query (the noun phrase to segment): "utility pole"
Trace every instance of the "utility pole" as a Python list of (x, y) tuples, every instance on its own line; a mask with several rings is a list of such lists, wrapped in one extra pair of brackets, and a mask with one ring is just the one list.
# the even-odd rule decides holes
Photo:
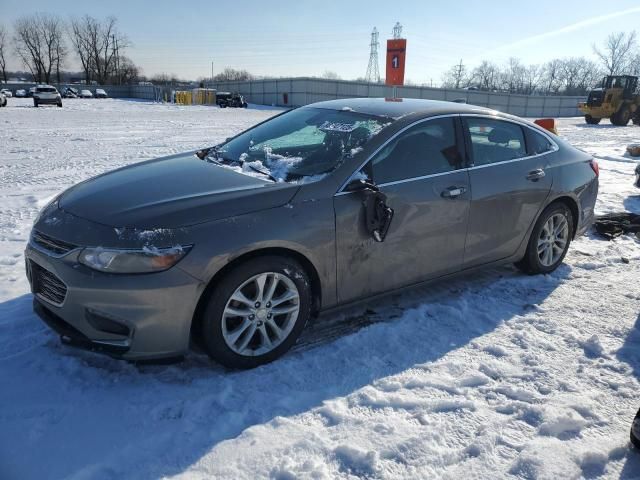
[(462, 81), (464, 66), (461, 59), (458, 65), (456, 65), (455, 77), (456, 81), (455, 85), (455, 89), (459, 89)]
[(367, 82), (379, 83), (380, 81), (378, 54), (379, 41), (378, 40), (379, 33), (375, 26), (371, 34), (370, 53), (369, 61), (365, 78)]
[(213, 88), (213, 84), (214, 78), (213, 80), (214, 75), (213, 71), (214, 67), (213, 66), (214, 62), (212, 60), (211, 65), (211, 88)]

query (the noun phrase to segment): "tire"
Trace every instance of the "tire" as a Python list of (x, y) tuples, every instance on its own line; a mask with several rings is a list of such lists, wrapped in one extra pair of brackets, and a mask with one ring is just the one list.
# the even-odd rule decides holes
[(62, 106), (62, 102), (61, 102), (56, 105), (61, 108), (62, 108), (63, 104)]
[(37, 101), (35, 99), (34, 102), (34, 107), (38, 108), (37, 107), (39, 106)]
[(632, 424), (632, 428), (630, 430), (630, 440), (632, 444), (636, 449), (640, 449), (640, 409), (636, 414)]
[(585, 115), (585, 119), (586, 123), (592, 125), (596, 125), (600, 123), (601, 119), (602, 118), (597, 118), (593, 117), (590, 115)]
[[(199, 330), (203, 346), (210, 357), (228, 368), (239, 369), (249, 369), (273, 361), (288, 351), (295, 343), (311, 315), (312, 296), (310, 281), (304, 269), (293, 259), (282, 256), (265, 256), (250, 260), (237, 266), (223, 277), (212, 291), (205, 307)], [(273, 306), (269, 300), (269, 291), (276, 277), (276, 290), (272, 292)], [(274, 314), (275, 310), (295, 310), (297, 306), (297, 312)], [(264, 279), (262, 283), (264, 296), (260, 296), (258, 287), (260, 279)], [(290, 300), (279, 300), (295, 293), (298, 297)], [(278, 338), (274, 323), (282, 335)], [(273, 345), (266, 345), (265, 334), (268, 340)], [(233, 315), (236, 311), (247, 315)], [(240, 302), (232, 297), (245, 299)]]
[(610, 120), (613, 125), (620, 126), (626, 126), (629, 122), (631, 115), (630, 109), (626, 107), (622, 107), (621, 109), (610, 117)]
[[(527, 247), (525, 255), (522, 260), (515, 264), (517, 268), (530, 275), (539, 274), (546, 274), (555, 270), (562, 262), (568, 250), (574, 230), (574, 221), (572, 213), (567, 206), (562, 203), (556, 203), (550, 205), (542, 212), (533, 229)], [(544, 237), (549, 238), (547, 226), (547, 222), (554, 217), (557, 219), (563, 217), (566, 222), (566, 234), (564, 237), (564, 247), (561, 251), (557, 250), (562, 244), (560, 235), (551, 238), (546, 241)], [(550, 246), (551, 250), (551, 257), (545, 257), (543, 252), (539, 254), (540, 242)], [(544, 251), (549, 250), (545, 248)]]

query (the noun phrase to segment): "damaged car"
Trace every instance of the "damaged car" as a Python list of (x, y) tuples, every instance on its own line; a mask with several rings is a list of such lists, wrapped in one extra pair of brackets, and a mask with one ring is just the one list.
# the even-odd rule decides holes
[(349, 99), (317, 103), (279, 114), (211, 148), (133, 164), (83, 182), (60, 194), (43, 209), (34, 223), (25, 257), (36, 313), (68, 343), (132, 360), (183, 356), (192, 345), (204, 349), (213, 359), (231, 368), (250, 368), (277, 359), (295, 344), (306, 324), (324, 312), (421, 283), (446, 278), (481, 267), (512, 262), (527, 274), (550, 273), (561, 264), (572, 240), (591, 225), (598, 188), (598, 168), (593, 158), (537, 125), (510, 115), (465, 104), (422, 100)]

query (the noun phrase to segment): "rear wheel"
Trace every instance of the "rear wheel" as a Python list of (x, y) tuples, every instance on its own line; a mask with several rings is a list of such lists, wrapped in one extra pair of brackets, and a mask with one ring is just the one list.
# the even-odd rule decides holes
[(34, 107), (38, 108), (36, 107), (38, 107), (38, 104), (37, 100), (34, 100)]
[(298, 338), (311, 314), (311, 289), (308, 277), (303, 268), (293, 259), (277, 256), (265, 256), (242, 263), (222, 278), (213, 291), (204, 311), (200, 332), (205, 349), (211, 358), (230, 368), (252, 368), (274, 360), (288, 351)]
[(631, 118), (631, 113), (628, 107), (621, 107), (617, 112), (610, 117), (611, 123), (617, 126), (626, 126)]
[(573, 216), (567, 206), (561, 203), (555, 203), (546, 208), (540, 216), (533, 229), (524, 258), (515, 264), (519, 269), (529, 274), (549, 273), (555, 270), (563, 260), (568, 250), (573, 230)]
[(598, 118), (592, 117), (593, 116), (587, 114), (586, 116), (585, 114), (585, 120), (587, 124), (595, 125), (600, 123), (601, 119), (602, 118)]
[(63, 102), (60, 102), (56, 105), (61, 108), (63, 106), (62, 103)]

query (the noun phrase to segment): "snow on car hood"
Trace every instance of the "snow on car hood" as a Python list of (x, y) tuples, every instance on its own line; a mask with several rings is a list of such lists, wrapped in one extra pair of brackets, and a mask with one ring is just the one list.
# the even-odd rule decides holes
[(151, 228), (168, 228), (181, 227), (230, 217), (286, 204), (297, 190), (297, 186), (284, 183), (275, 183), (243, 174), (200, 160), (192, 153), (186, 153), (140, 163), (107, 173), (81, 183), (68, 190), (60, 197), (59, 204), (60, 208), (76, 216), (114, 227)]

